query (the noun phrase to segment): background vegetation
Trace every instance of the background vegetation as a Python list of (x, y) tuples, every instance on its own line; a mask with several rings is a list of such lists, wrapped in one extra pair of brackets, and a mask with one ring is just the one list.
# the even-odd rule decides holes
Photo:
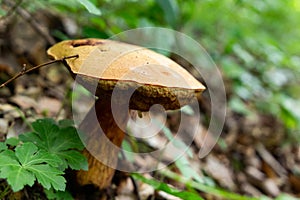
[[(41, 10), (69, 20), (59, 28), (49, 29), (50, 33), (57, 41), (71, 38), (84, 38), (91, 37), (106, 38), (123, 31), (134, 28), (152, 26), (167, 27), (185, 33), (200, 43), (208, 52), (222, 73), (226, 89), (228, 114), (224, 132), (215, 153), (227, 157), (233, 170), (242, 171), (247, 165), (244, 158), (240, 158), (234, 150), (238, 145), (230, 147), (227, 139), (233, 129), (239, 134), (247, 134), (254, 140), (247, 146), (254, 146), (257, 141), (261, 141), (268, 151), (288, 172), (288, 176), (297, 182), (290, 183), (292, 189), (285, 190), (284, 186), (280, 186), (280, 194), (274, 195), (258, 188), (262, 194), (284, 199), (283, 192), (296, 196), (300, 194), (300, 166), (300, 151), (299, 147), (300, 139), (300, 61), (300, 0), (294, 0), (287, 1), (281, 0), (146, 0), (141, 1), (129, 0), (124, 1), (118, 0), (72, 0), (66, 1), (54, 0), (40, 1), (26, 0), (13, 2), (2, 0), (0, 12), (3, 16), (2, 20), (15, 12), (13, 6), (7, 6), (13, 3), (31, 13), (35, 13)], [(189, 194), (191, 199), (196, 198), (194, 193), (208, 193), (230, 199), (238, 199), (242, 197), (226, 191), (222, 189), (213, 189), (225, 186), (219, 183), (208, 184), (217, 178), (206, 175), (199, 178), (203, 181), (189, 182), (179, 177), (175, 182), (184, 182), (186, 193), (182, 194), (178, 191), (174, 191), (167, 185), (159, 185), (138, 175), (133, 175), (136, 180), (140, 180), (149, 184), (156, 190), (161, 190), (179, 197)], [(289, 154), (295, 161), (295, 166), (286, 166), (283, 157)], [(261, 130), (268, 129), (268, 134), (256, 136), (256, 125)], [(182, 175), (191, 169), (181, 168), (183, 161), (177, 165)], [(170, 172), (163, 175), (175, 180), (176, 175)], [(238, 127), (234, 129), (229, 122), (233, 120)], [(280, 139), (270, 142), (277, 135), (281, 135)], [(241, 190), (237, 189), (233, 192), (244, 194)], [(286, 147), (290, 150), (284, 155)], [(287, 183), (292, 179), (285, 179)], [(262, 155), (258, 156), (263, 160)], [(39, 21), (39, 17), (34, 19)], [(205, 93), (203, 98), (207, 98)], [(207, 184), (211, 188), (206, 188)]]
[[(27, 6), (40, 7), (50, 6), (51, 9), (63, 14), (67, 14), (80, 25), (75, 37), (97, 37), (106, 38), (128, 29), (151, 26), (162, 26), (180, 31), (190, 36), (199, 42), (208, 51), (223, 73), (225, 79), (231, 82), (227, 89), (229, 97), (229, 108), (242, 114), (251, 114), (251, 112), (270, 113), (284, 122), (285, 126), (292, 131), (299, 130), (300, 126), (299, 105), (299, 58), (300, 46), (296, 44), (300, 38), (299, 20), (300, 16), (300, 3), (296, 0), (289, 1), (273, 0), (256, 1), (244, 0), (230, 0), (218, 1), (214, 0), (184, 1), (156, 1), (152, 0), (138, 1), (91, 1), (98, 10), (93, 13), (89, 12), (77, 1), (62, 1), (51, 0), (43, 2), (35, 3)], [(53, 30), (62, 39), (69, 37)]]

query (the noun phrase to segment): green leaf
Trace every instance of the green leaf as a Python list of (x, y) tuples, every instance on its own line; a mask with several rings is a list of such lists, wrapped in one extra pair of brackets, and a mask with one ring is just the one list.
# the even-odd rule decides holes
[(122, 149), (124, 150), (124, 154), (127, 160), (131, 162), (134, 162), (134, 158), (133, 154), (130, 153), (134, 151), (133, 150), (130, 143), (126, 140), (125, 139), (122, 143)]
[(139, 174), (132, 174), (133, 178), (134, 178), (152, 186), (154, 189), (166, 192), (167, 193), (186, 200), (201, 200), (204, 198), (201, 198), (198, 194), (186, 191), (180, 191), (174, 188), (172, 188), (166, 184), (164, 183), (162, 183), (153, 179), (148, 179), (143, 176)]
[[(47, 119), (40, 119), (32, 123), (32, 126), (35, 132), (35, 136), (31, 136), (28, 140), (34, 143), (39, 147), (44, 148), (51, 148), (52, 145), (51, 144), (55, 141), (59, 128), (56, 124), (54, 120), (46, 118)], [(23, 138), (24, 134), (23, 134), (19, 136), (20, 140), (25, 141), (21, 138)], [(35, 139), (36, 139), (36, 141), (32, 141)], [(33, 137), (32, 139), (30, 138)]]
[(34, 154), (26, 164), (28, 165), (32, 165), (42, 163), (46, 163), (53, 167), (58, 167), (61, 163), (61, 161), (59, 157), (55, 155), (49, 153), (43, 150), (40, 150)]
[(215, 186), (211, 186), (198, 182), (196, 182), (192, 180), (190, 180), (183, 176), (171, 171), (167, 169), (160, 170), (164, 176), (171, 179), (175, 180), (184, 184), (188, 187), (191, 188), (216, 196), (220, 197), (223, 199), (242, 200), (257, 200), (262, 198), (263, 197), (259, 198), (251, 197), (241, 195), (231, 192), (225, 190), (217, 187)]
[(67, 119), (63, 119), (59, 121), (58, 122), (59, 127), (63, 128), (64, 127), (70, 127), (74, 126), (74, 121), (72, 120)]
[(76, 0), (81, 4), (91, 13), (97, 15), (101, 15), (101, 13), (100, 9), (99, 9), (92, 3), (88, 0)]
[(239, 44), (235, 44), (234, 46), (233, 44), (233, 50), (235, 54), (247, 64), (251, 63), (255, 60), (252, 55)]
[(17, 157), (19, 162), (22, 164), (27, 165), (32, 159), (35, 155), (35, 154), (38, 150), (37, 146), (31, 143), (25, 143), (21, 146), (16, 147), (15, 152), (16, 157)]
[(72, 200), (74, 199), (70, 193), (66, 191), (56, 191), (52, 189), (48, 190), (44, 190), (45, 193), (47, 197), (47, 199), (54, 200)]
[(153, 122), (158, 123), (163, 126), (162, 129), (163, 132), (169, 141), (172, 142), (175, 147), (184, 151), (191, 157), (193, 157), (193, 155), (191, 151), (186, 144), (182, 141), (175, 138), (174, 137), (170, 129), (167, 127), (163, 125), (159, 122), (156, 120)]
[(77, 133), (77, 130), (73, 127), (67, 127), (59, 130), (59, 131), (56, 135), (58, 136), (59, 134), (59, 138), (56, 138), (56, 139), (54, 143), (55, 146), (51, 149), (57, 151), (61, 151), (69, 149), (72, 149), (83, 150), (84, 146), (81, 141)]
[[(54, 158), (59, 162), (59, 168), (63, 170), (69, 167), (77, 170), (82, 169), (87, 170), (87, 159), (77, 150), (82, 150), (84, 147), (77, 133), (77, 130), (73, 127), (67, 125), (71, 122), (63, 121), (60, 122), (61, 127), (56, 124), (54, 120), (48, 119), (40, 119), (32, 124), (34, 131), (32, 132), (26, 133), (19, 136), (20, 140), (24, 142), (31, 142), (37, 145), (41, 149), (46, 152)], [(55, 163), (52, 163), (55, 167)]]
[(6, 150), (0, 153), (0, 178), (6, 178), (8, 183), (9, 183), (14, 191), (18, 191), (22, 189), (26, 185), (32, 186), (36, 178), (44, 187), (48, 189), (52, 186), (56, 190), (65, 190), (65, 180), (63, 176), (61, 176), (63, 172), (50, 165), (58, 165), (58, 159), (54, 158), (53, 156), (48, 154), (47, 152), (39, 151), (37, 146), (30, 142), (27, 142), (22, 145), (15, 148), (15, 153), (10, 150)]
[(239, 79), (243, 73), (245, 73), (246, 70), (241, 66), (237, 64), (235, 60), (230, 58), (226, 58), (222, 59), (222, 69), (226, 76), (227, 77), (233, 79)]
[(21, 190), (26, 185), (32, 186), (34, 184), (35, 178), (33, 174), (17, 164), (18, 163), (11, 163), (12, 165), (4, 167), (1, 167), (1, 171), (0, 176), (2, 178), (6, 178), (9, 185), (11, 185), (13, 191), (15, 192)]
[[(6, 15), (7, 13), (7, 11), (3, 9), (2, 8), (1, 6), (0, 9), (0, 17), (2, 17)], [(0, 5), (2, 3), (0, 0)]]
[(179, 16), (179, 12), (178, 5), (176, 0), (156, 0), (157, 4), (161, 7), (164, 12), (164, 16), (167, 23), (171, 25), (171, 26), (175, 28), (178, 22)]
[(280, 194), (277, 198), (276, 196), (276, 200), (298, 200), (296, 199), (300, 200), (299, 199), (288, 194)]
[(34, 132), (30, 132), (26, 133), (19, 135), (19, 139), (23, 142), (31, 142), (38, 146), (38, 147), (45, 146), (46, 144), (41, 138), (41, 136), (40, 136)]
[(84, 170), (88, 170), (88, 164), (86, 158), (80, 152), (73, 150), (69, 150), (71, 151), (64, 151), (60, 153), (58, 152), (59, 157), (62, 158), (67, 161), (67, 163), (71, 169), (78, 170), (82, 169)]
[(7, 139), (6, 138), (5, 143), (11, 146), (17, 146), (20, 142), (18, 138), (12, 137)]
[(7, 145), (5, 143), (1, 142), (0, 143), (0, 152), (6, 150), (7, 149)]
[(43, 155), (43, 152), (37, 152), (38, 148), (38, 147), (33, 144), (28, 142), (29, 143), (25, 143), (21, 146), (16, 148), (15, 153), (16, 151), (16, 155), (23, 167), (34, 174), (40, 184), (41, 183), (46, 189), (50, 189), (51, 185), (52, 185), (54, 189), (59, 190), (64, 190), (65, 188), (65, 182), (66, 182), (63, 176), (60, 175), (64, 173), (62, 171), (58, 170), (47, 163), (48, 164), (44, 164), (47, 159), (51, 163), (56, 163), (57, 161), (52, 157), (46, 158), (50, 155), (48, 153)]
[(34, 179), (35, 181), (34, 175), (22, 167), (15, 156), (11, 150), (6, 150), (0, 154), (0, 178), (6, 178), (8, 183), (10, 184), (12, 188), (15, 192), (20, 190), (26, 185), (32, 186), (34, 183)]
[(245, 104), (241, 99), (237, 98), (232, 98), (229, 102), (229, 106), (232, 110), (236, 112), (244, 115), (248, 115), (252, 114), (250, 110), (247, 108)]
[(56, 190), (64, 191), (65, 190), (66, 182), (65, 178), (62, 175), (62, 171), (56, 169), (48, 165), (44, 164), (42, 165), (37, 165), (32, 167), (28, 167), (28, 171), (29, 170), (34, 173), (38, 181), (44, 188), (49, 189), (51, 188), (51, 186)]
[(175, 161), (175, 164), (178, 168), (183, 176), (188, 179), (192, 179), (192, 178), (196, 180), (196, 181), (200, 183), (204, 183), (203, 177), (202, 179), (197, 172), (191, 167), (189, 162), (186, 157), (183, 156), (181, 157)]
[[(1, 156), (5, 156), (16, 159), (15, 153), (11, 150), (7, 149), (7, 150), (1, 152), (0, 155)], [(1, 160), (0, 162), (1, 164)]]

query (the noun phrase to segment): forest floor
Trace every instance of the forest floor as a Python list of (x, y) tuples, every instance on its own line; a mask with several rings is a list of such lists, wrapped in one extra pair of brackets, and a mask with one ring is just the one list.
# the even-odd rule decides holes
[[(193, 155), (187, 158), (191, 167), (197, 174), (218, 187), (240, 194), (258, 197), (263, 195), (273, 198), (285, 193), (300, 198), (300, 148), (285, 130), (282, 124), (274, 117), (270, 115), (258, 113), (252, 116), (243, 116), (232, 112), (228, 110), (222, 134), (216, 146), (205, 158), (199, 160), (198, 156), (208, 123), (204, 121), (200, 124), (202, 130), (195, 137), (190, 149)], [(28, 130), (27, 123), (39, 118), (47, 117), (57, 119), (72, 119), (72, 108), (70, 104), (70, 94), (72, 90), (73, 80), (66, 68), (61, 65), (55, 65), (42, 68), (19, 78), (4, 88), (0, 89), (0, 141), (4, 141), (6, 138), (16, 136)], [(20, 18), (0, 20), (0, 84), (23, 69), (23, 65), (27, 68), (49, 61), (46, 55), (46, 49), (50, 46), (48, 41), (29, 24)], [(133, 182), (126, 173), (118, 172), (115, 177), (110, 191), (116, 199), (135, 199), (136, 192)], [(138, 192), (142, 199), (149, 199), (155, 196), (156, 199), (172, 199), (167, 194), (160, 192), (155, 192), (152, 187), (144, 183), (138, 182), (137, 186)], [(144, 173), (146, 177), (156, 178), (180, 189), (185, 189), (184, 185), (159, 172)], [(45, 197), (41, 188), (37, 183), (32, 189), (27, 187), (16, 195), (14, 193), (14, 198), (26, 199), (34, 194), (40, 193), (40, 198)], [(178, 112), (170, 112), (167, 117), (166, 126), (175, 134), (180, 118)], [(204, 93), (200, 103), (202, 115), (209, 119), (210, 108), (208, 94)], [(154, 148), (160, 148), (152, 144), (163, 143), (166, 138), (162, 135), (159, 141), (151, 141), (154, 143), (142, 144)], [(55, 26), (51, 20), (39, 17), (40, 20), (44, 20), (45, 27), (49, 29)], [(193, 116), (188, 116), (188, 122), (180, 122), (188, 133), (190, 121), (194, 120)], [(138, 164), (142, 167), (151, 161), (151, 156), (142, 158)], [(223, 199), (218, 197), (198, 191), (200, 195), (206, 199)], [(181, 174), (175, 165), (168, 166), (171, 171)], [(0, 194), (5, 181), (0, 179)], [(226, 82), (226, 89), (231, 88), (230, 84)], [(7, 195), (4, 199), (12, 199)], [(162, 160), (170, 159), (163, 156)], [(7, 194), (12, 195), (12, 191)]]

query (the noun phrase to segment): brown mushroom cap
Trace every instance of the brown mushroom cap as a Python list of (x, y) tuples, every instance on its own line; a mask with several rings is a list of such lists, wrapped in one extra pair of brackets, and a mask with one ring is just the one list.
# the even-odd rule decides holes
[[(61, 42), (49, 48), (47, 52), (49, 56), (55, 59), (61, 59), (67, 56), (74, 55), (80, 55), (75, 59), (69, 59), (64, 62), (73, 75), (79, 75), (80, 79), (76, 79), (83, 85), (92, 92), (96, 92), (96, 96), (111, 94), (115, 86), (121, 91), (125, 92), (131, 89), (135, 90), (130, 99), (130, 108), (143, 111), (147, 111), (154, 104), (160, 104), (166, 109), (177, 109), (184, 105), (188, 104), (191, 100), (199, 95), (205, 88), (205, 87), (183, 68), (172, 60), (162, 55), (148, 49), (141, 47), (125, 43), (110, 40), (98, 39), (83, 39), (79, 40), (69, 40)], [(95, 91), (95, 81), (97, 81), (97, 90)]]

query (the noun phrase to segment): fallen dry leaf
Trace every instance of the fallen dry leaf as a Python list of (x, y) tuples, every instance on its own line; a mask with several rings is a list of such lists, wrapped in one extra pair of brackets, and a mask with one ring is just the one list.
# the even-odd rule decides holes
[(17, 96), (13, 96), (10, 100), (14, 103), (20, 107), (20, 109), (25, 110), (32, 108), (36, 110), (37, 112), (38, 108), (38, 105), (36, 101), (34, 99), (27, 96), (21, 95), (15, 95)]
[(228, 188), (233, 191), (236, 190), (236, 186), (232, 178), (233, 176), (231, 169), (230, 170), (227, 166), (220, 162), (220, 160), (213, 156), (210, 156), (206, 158), (205, 169), (206, 172), (212, 177), (216, 180), (224, 187)]
[(43, 97), (39, 99), (37, 103), (38, 105), (38, 109), (39, 113), (48, 113), (48, 116), (55, 116), (59, 112), (62, 107), (62, 102), (60, 100), (53, 98), (47, 97)]

